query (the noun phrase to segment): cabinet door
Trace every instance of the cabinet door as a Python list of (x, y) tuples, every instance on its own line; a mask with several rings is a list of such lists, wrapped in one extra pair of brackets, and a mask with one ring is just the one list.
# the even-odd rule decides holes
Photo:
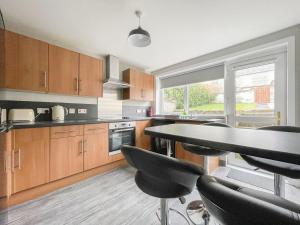
[[(0, 133), (0, 198), (5, 196), (9, 196), (10, 195), (11, 187), (11, 172), (10, 174), (11, 167), (11, 163), (10, 165), (11, 159), (10, 155), (11, 153), (11, 146), (12, 148), (11, 142), (12, 132), (7, 132), (9, 133)], [(0, 211), (1, 209), (1, 203), (0, 205)]]
[(143, 88), (142, 92), (143, 100), (149, 101), (153, 101), (154, 99), (154, 77), (153, 75), (145, 74), (143, 76)]
[(124, 89), (123, 92), (123, 99), (138, 100), (142, 100), (142, 90), (143, 80), (141, 76), (139, 71), (134, 69), (128, 69), (123, 72), (123, 80), (131, 85), (130, 88)]
[[(99, 129), (95, 128), (94, 124), (92, 129), (91, 127), (89, 134), (84, 133), (84, 170), (86, 170), (94, 168), (105, 164), (109, 161), (108, 152), (108, 129), (107, 124), (103, 124), (105, 125), (105, 129), (102, 128), (103, 125), (99, 125)], [(93, 128), (93, 133), (92, 131)]]
[(54, 181), (83, 171), (83, 140), (82, 136), (76, 136), (72, 137), (54, 139), (51, 139), (50, 146), (50, 181)]
[(13, 181), (13, 193), (28, 189), (33, 187), (47, 183), (49, 180), (49, 128), (32, 128), (30, 129), (20, 129), (14, 131), (14, 149), (12, 153), (12, 159)]
[(52, 181), (63, 178), (69, 175), (69, 162), (68, 164), (69, 156), (69, 141), (68, 137), (65, 138), (51, 139), (50, 144), (50, 181)]
[(151, 121), (149, 120), (145, 120), (147, 121), (137, 121), (136, 124), (136, 146), (144, 149), (148, 150), (150, 149), (151, 141), (150, 136), (144, 134), (144, 129), (151, 126)]
[(17, 70), (18, 66), (18, 34), (12, 32), (6, 31), (5, 32), (5, 66), (4, 73), (1, 77), (2, 82), (0, 83), (4, 84), (2, 86), (6, 88), (17, 89), (18, 78), (18, 74)]
[(102, 97), (103, 93), (102, 86), (103, 88), (103, 65), (102, 60), (101, 60), (84, 55), (80, 54), (79, 69), (79, 95), (82, 96), (91, 96)]
[(79, 87), (78, 73), (79, 61), (79, 53), (78, 53), (52, 45), (49, 45), (49, 92), (73, 95), (78, 95)]
[(82, 172), (83, 170), (83, 137), (81, 136), (77, 136), (73, 137), (69, 137), (69, 175), (71, 175)]
[(18, 37), (18, 89), (27, 90), (37, 91), (41, 91), (45, 92), (48, 91), (48, 44), (41, 41), (20, 35)]

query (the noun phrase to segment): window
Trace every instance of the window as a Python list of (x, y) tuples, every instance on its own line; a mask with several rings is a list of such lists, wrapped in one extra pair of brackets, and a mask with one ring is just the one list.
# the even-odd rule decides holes
[(179, 114), (184, 112), (184, 93), (185, 91), (183, 86), (181, 87), (177, 87), (167, 88), (163, 89), (163, 100), (162, 104), (163, 112), (167, 114)]
[(162, 113), (167, 114), (181, 114), (179, 115), (187, 114), (192, 116), (205, 115), (224, 115), (224, 79), (219, 79), (215, 80), (207, 81), (186, 85), (162, 89)]
[(217, 80), (207, 81), (189, 85), (188, 90), (188, 96), (189, 110), (188, 110), (190, 115), (202, 115), (206, 114), (215, 115), (224, 115), (224, 79), (219, 79)]

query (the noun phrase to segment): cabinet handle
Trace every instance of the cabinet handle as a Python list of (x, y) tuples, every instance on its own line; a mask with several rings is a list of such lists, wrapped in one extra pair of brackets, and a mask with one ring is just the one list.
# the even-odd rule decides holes
[(47, 79), (47, 73), (48, 72), (44, 71), (44, 87), (46, 90), (48, 85), (47, 82), (48, 84)]
[(81, 92), (81, 84), (82, 80), (80, 78), (78, 81), (78, 91)]
[(20, 171), (21, 167), (21, 150), (19, 147), (18, 152), (18, 168)]
[(75, 91), (78, 92), (79, 88), (79, 79), (77, 78), (75, 78)]
[(59, 131), (55, 132), (55, 134), (62, 134), (70, 132), (68, 131)]
[(84, 140), (83, 143), (83, 147), (84, 153), (88, 153), (87, 152), (86, 146), (87, 140)]
[[(14, 149), (12, 152), (12, 165), (13, 163), (12, 168), (13, 173), (15, 170), (16, 169), (15, 162), (15, 155), (16, 151)], [(21, 169), (21, 150), (19, 147), (18, 152), (18, 166), (17, 168), (20, 169)]]
[(84, 148), (84, 142), (82, 139), (80, 142), (81, 147), (80, 145), (79, 155), (80, 153), (80, 156), (83, 152)]

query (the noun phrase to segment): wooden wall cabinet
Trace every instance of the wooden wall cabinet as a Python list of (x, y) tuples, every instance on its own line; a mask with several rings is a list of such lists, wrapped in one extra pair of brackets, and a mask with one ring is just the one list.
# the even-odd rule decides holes
[(84, 170), (88, 170), (105, 164), (109, 162), (108, 138), (108, 124), (104, 123), (106, 124), (99, 124), (85, 125), (84, 130)]
[(44, 42), (11, 32), (7, 31), (5, 33), (5, 73), (2, 75), (4, 76), (3, 87), (15, 89), (37, 91), (44, 92), (48, 92), (48, 44)]
[(49, 45), (49, 92), (64, 94), (71, 95), (78, 95), (79, 91), (79, 73), (78, 69), (79, 61), (79, 53), (74, 52), (57, 46)]
[(123, 80), (131, 85), (131, 87), (123, 90), (123, 99), (137, 100), (146, 101), (153, 101), (154, 99), (154, 76), (137, 70), (135, 69), (128, 69), (123, 72)]
[(144, 133), (144, 129), (151, 126), (151, 122), (150, 120), (147, 120), (143, 121), (136, 121), (136, 146), (144, 149), (149, 150), (151, 146), (151, 137), (149, 135), (145, 135)]
[(13, 193), (28, 189), (49, 182), (49, 128), (32, 128), (28, 129), (18, 129), (13, 131), (13, 138), (12, 163), (12, 179)]
[(8, 31), (0, 29), (0, 42), (2, 49), (0, 55), (0, 87), (4, 88), (44, 92), (49, 92), (70, 95), (89, 96), (102, 97), (103, 93), (103, 61), (92, 57), (81, 54), (31, 38)]
[(82, 96), (91, 96), (102, 97), (103, 95), (103, 61), (92, 57), (81, 54), (80, 53), (79, 68), (79, 95)]

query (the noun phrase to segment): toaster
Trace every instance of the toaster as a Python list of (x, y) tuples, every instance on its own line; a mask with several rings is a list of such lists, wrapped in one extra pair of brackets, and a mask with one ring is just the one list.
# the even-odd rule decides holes
[(33, 122), (35, 119), (34, 110), (32, 109), (10, 109), (9, 112), (8, 116), (8, 120), (12, 122)]

